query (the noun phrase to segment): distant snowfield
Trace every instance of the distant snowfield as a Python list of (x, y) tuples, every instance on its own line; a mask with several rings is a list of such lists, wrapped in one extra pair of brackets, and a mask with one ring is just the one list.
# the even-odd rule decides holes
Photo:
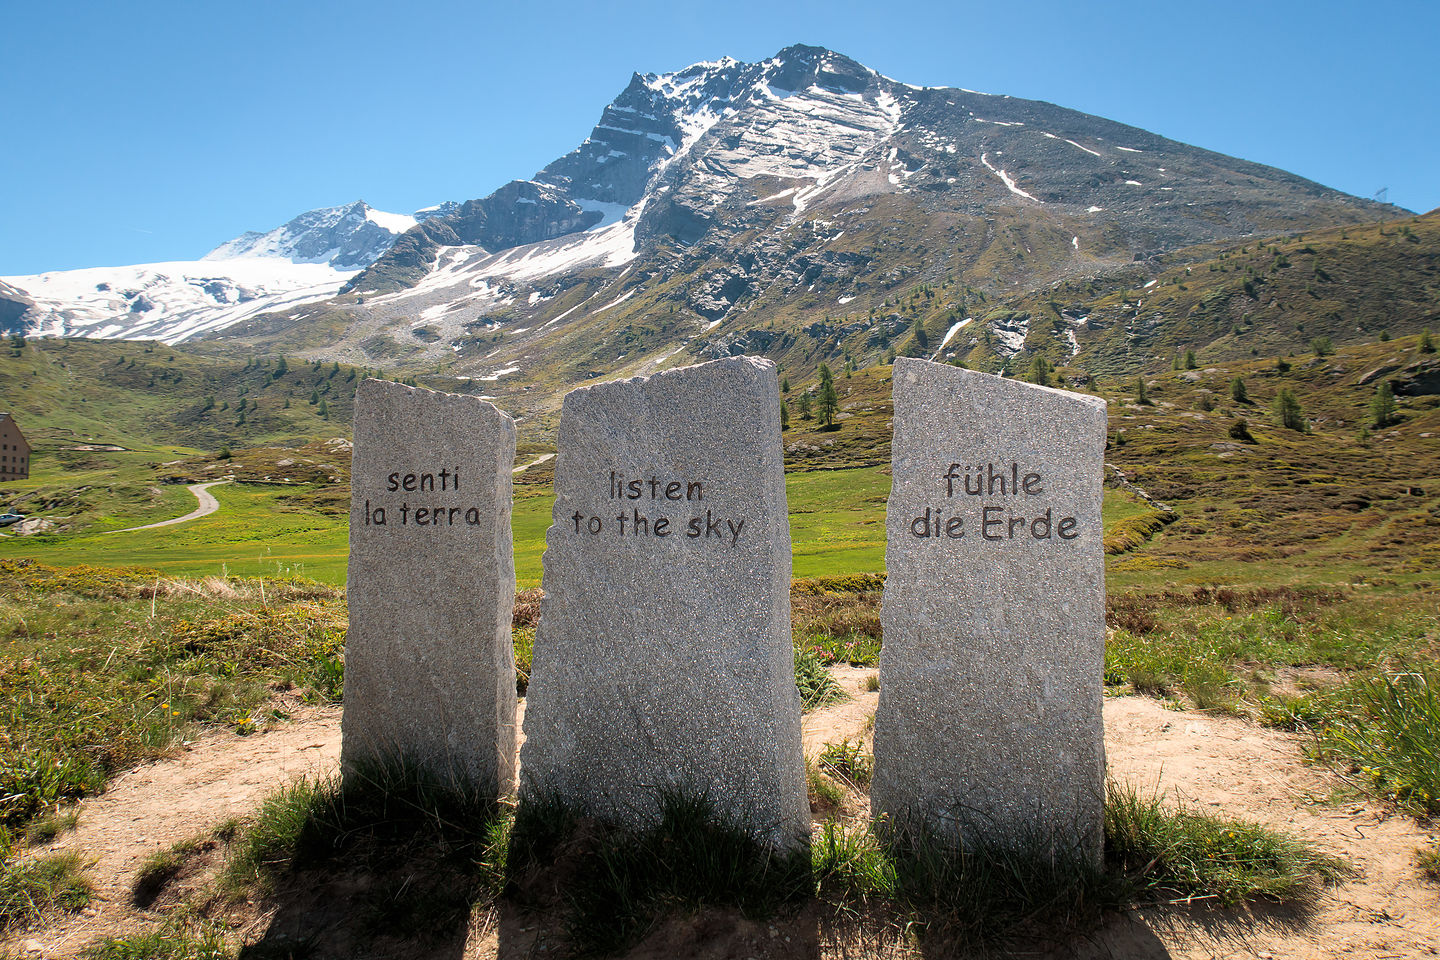
[(355, 272), (336, 270), (324, 263), (295, 263), (277, 258), (246, 258), (166, 262), (116, 267), (88, 268), (0, 278), (35, 300), (39, 335), (159, 340), (169, 345), (230, 326), (260, 313), (287, 308), (333, 296)]
[(332, 297), (363, 266), (388, 249), (394, 238), (416, 224), (416, 217), (376, 210), (361, 201), (308, 211), (267, 233), (249, 232), (224, 243), (197, 260), (92, 268), (2, 278), (36, 303), (28, 319), (38, 335), (157, 340), (172, 344), (229, 327), (254, 316)]

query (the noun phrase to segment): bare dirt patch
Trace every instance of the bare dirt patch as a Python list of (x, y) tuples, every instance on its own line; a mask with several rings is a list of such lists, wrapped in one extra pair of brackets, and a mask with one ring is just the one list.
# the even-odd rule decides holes
[[(1434, 837), (1424, 826), (1373, 801), (1349, 799), (1332, 773), (1304, 763), (1301, 739), (1236, 718), (1172, 711), (1153, 699), (1124, 696), (1104, 704), (1110, 775), (1210, 813), (1261, 821), (1342, 856), (1357, 869), (1357, 876), (1328, 892), (1309, 916), (1265, 909), (1221, 910), (1203, 902), (1118, 915), (1084, 942), (1037, 948), (1036, 955), (1096, 957), (1433, 957), (1440, 954), (1440, 886), (1423, 880), (1413, 859), (1416, 848)], [(24, 957), (26, 945), (40, 947), (44, 957), (72, 957), (98, 937), (148, 928), (179, 901), (171, 894), (142, 910), (132, 900), (136, 870), (151, 853), (254, 810), (264, 795), (292, 777), (334, 771), (338, 756), (339, 710), (325, 709), (300, 713), (295, 721), (249, 737), (211, 733), (170, 758), (129, 772), (81, 808), (80, 826), (52, 847), (84, 851), (99, 894), (92, 910), (38, 931), (15, 931), (0, 949)], [(898, 938), (833, 927), (809, 907), (795, 915), (759, 923), (722, 910), (666, 920), (627, 957), (861, 957), (918, 956)], [(444, 957), (549, 956), (561, 931), (545, 929), (545, 920), (505, 904), (497, 913), (477, 914), (463, 942), (441, 947)], [(874, 669), (838, 667), (833, 672), (852, 699), (811, 712), (804, 720), (805, 751), (814, 757), (827, 743), (866, 735), (878, 695), (863, 689)], [(253, 942), (263, 936), (276, 913), (258, 904), (239, 909), (233, 921), (235, 939)], [(218, 858), (201, 857), (199, 867), (212, 870)], [(400, 945), (386, 955), (417, 956)]]

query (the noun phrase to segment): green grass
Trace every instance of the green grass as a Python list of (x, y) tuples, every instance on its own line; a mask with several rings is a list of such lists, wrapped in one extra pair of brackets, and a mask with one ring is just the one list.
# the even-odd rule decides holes
[[(210, 489), (221, 509), (210, 516), (172, 527), (115, 534), (94, 533), (60, 537), (44, 536), (10, 537), (0, 542), (0, 558), (31, 558), (62, 565), (136, 566), (149, 568), (173, 577), (241, 576), (258, 577), (302, 576), (334, 584), (343, 583), (348, 550), (347, 517), (286, 510), (286, 497), (296, 492), (284, 487), (236, 483)], [(172, 509), (168, 516), (180, 516), (195, 508), (193, 496), (186, 505)]]
[[(467, 787), (443, 781), (417, 768), (368, 765), (351, 770), (346, 779), (299, 780), (271, 795), (236, 838), (220, 878), (220, 888), (236, 899), (257, 896), (273, 898), (318, 887), (347, 902), (344, 923), (363, 935), (384, 934), (419, 939), (444, 938), (463, 928), (476, 905), (493, 901), (505, 883), (511, 817), (502, 807)], [(355, 874), (373, 879), (359, 892), (347, 885)]]
[(146, 857), (136, 871), (132, 889), (132, 902), (141, 909), (149, 909), (174, 879), (179, 876), (193, 858), (235, 838), (241, 827), (240, 819), (231, 818), (197, 836), (179, 841)]
[(1260, 898), (1274, 902), (1312, 902), (1324, 886), (1337, 882), (1351, 873), (1344, 863), (1297, 840), (1255, 823), (1209, 815), (1184, 806), (1166, 810), (1157, 796), (1143, 796), (1133, 788), (1109, 783), (1105, 810), (1106, 854), (1114, 870), (1127, 877), (1137, 900), (1148, 901), (1212, 899), (1226, 906)]
[(794, 653), (794, 664), (796, 684), (800, 694), (802, 710), (808, 712), (819, 707), (848, 699), (848, 695), (831, 676), (814, 650), (796, 646)]
[(843, 779), (854, 787), (867, 787), (871, 781), (874, 762), (872, 754), (866, 751), (863, 738), (859, 738), (853, 744), (848, 737), (838, 743), (827, 744), (819, 755), (818, 762), (820, 769), (829, 774)]
[(226, 947), (223, 925), (216, 921), (190, 917), (182, 917), (169, 920), (157, 928), (146, 932), (119, 937), (103, 938), (90, 946), (82, 953), (83, 960), (229, 960), (235, 953)]
[(824, 664), (847, 663), (857, 666), (875, 666), (878, 662), (881, 638), (879, 606), (884, 580), (877, 575), (852, 575), (839, 577), (819, 577), (793, 581), (791, 593), (792, 632), (796, 644), (810, 651)]
[(316, 701), (334, 700), (339, 691), (345, 611), (335, 588), (303, 581), (171, 581), (146, 572), (75, 568), (61, 569), (20, 561), (0, 561), (0, 799), (0, 824), (18, 828), (62, 802), (96, 791), (112, 773), (161, 754), (198, 724), (248, 732), (265, 723), (274, 691), (281, 688)]
[(25, 832), (25, 840), (28, 845), (35, 846), (51, 843), (58, 837), (67, 832), (75, 829), (79, 821), (78, 809), (72, 808), (58, 808), (38, 817), (29, 824)]
[(0, 933), (14, 926), (33, 923), (43, 918), (64, 912), (74, 912), (88, 905), (93, 894), (93, 888), (83, 874), (82, 858), (78, 853), (70, 852), (31, 859), (17, 859), (6, 849), (0, 863)]
[[(1163, 696), (1183, 694), (1194, 707), (1272, 716), (1280, 722), (1287, 710), (1306, 710), (1306, 702), (1276, 696), (1272, 688), (1286, 670), (1324, 668), (1343, 676), (1359, 675), (1420, 656), (1440, 639), (1433, 613), (1435, 593), (1362, 585), (1339, 587), (1196, 587), (1124, 594), (1111, 598), (1107, 617), (1114, 630), (1106, 646), (1106, 684), (1128, 684), (1139, 692)], [(1320, 709), (1325, 705), (1312, 698), (1309, 708)]]
[[(1291, 838), (1249, 822), (1213, 817), (1111, 784), (1105, 808), (1105, 863), (1055, 855), (1054, 843), (955, 843), (920, 832), (892, 833), (882, 839), (865, 825), (818, 823), (811, 844), (786, 852), (757, 841), (750, 825), (726, 820), (704, 798), (665, 792), (658, 799), (659, 819), (649, 828), (626, 829), (589, 820), (561, 801), (531, 798), (512, 811), (468, 796), (413, 770), (369, 768), (344, 785), (336, 779), (298, 781), (272, 794), (233, 838), (217, 887), (231, 900), (282, 906), (286, 927), (277, 938), (274, 923), (261, 947), (308, 936), (308, 949), (323, 955), (332, 936), (399, 939), (402, 943), (447, 942), (479, 911), (495, 911), (503, 902), (565, 930), (563, 949), (577, 955), (611, 955), (640, 941), (667, 916), (720, 907), (759, 921), (816, 903), (824, 914), (919, 940), (926, 950), (981, 953), (1019, 943), (1082, 935), (1116, 910), (1209, 900), (1224, 906), (1256, 901), (1308, 906), (1323, 888), (1349, 874), (1343, 863)], [(127, 940), (106, 941), (101, 958), (141, 956), (141, 944), (166, 957), (215, 956), (181, 950), (224, 949), (215, 928), (182, 912), (182, 921)], [(846, 744), (824, 763), (847, 774), (844, 787), (821, 775), (837, 793), (836, 810), (854, 790), (860, 753)], [(186, 848), (164, 858), (166, 871), (192, 852)]]
[(1440, 814), (1440, 670), (1433, 666), (1356, 678), (1332, 700), (1332, 710), (1315, 725), (1317, 755), (1340, 765), (1348, 774), (1373, 792), (1424, 818)]
[(1440, 841), (1432, 843), (1416, 851), (1416, 863), (1423, 876), (1432, 881), (1440, 882)]
[(1111, 783), (1105, 806), (1105, 866), (1056, 856), (1049, 842), (996, 844), (980, 840), (963, 847), (933, 835), (913, 831), (883, 840), (865, 826), (846, 826), (831, 820), (820, 825), (812, 849), (812, 872), (819, 899), (853, 920), (879, 917), (957, 952), (996, 950), (1020, 941), (1051, 940), (1093, 927), (1104, 913), (1141, 906), (1210, 900), (1226, 905), (1258, 900), (1305, 905), (1313, 903), (1322, 889), (1349, 874), (1344, 864), (1300, 842), (1254, 823), (1211, 817), (1183, 807), (1166, 809), (1159, 800)]

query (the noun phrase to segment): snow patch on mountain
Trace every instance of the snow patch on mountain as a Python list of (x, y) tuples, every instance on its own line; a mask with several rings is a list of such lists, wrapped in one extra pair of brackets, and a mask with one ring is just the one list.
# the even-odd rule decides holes
[(4, 278), (27, 293), (36, 303), (28, 319), (37, 335), (159, 340), (173, 344), (210, 331), (222, 329), (261, 313), (333, 296), (350, 274), (325, 264), (295, 263), (274, 259), (244, 258), (225, 261), (184, 261), (52, 272), (33, 276)]
[(1015, 182), (1004, 169), (997, 168), (988, 159), (988, 153), (982, 153), (981, 159), (984, 166), (997, 175), (1009, 191), (1014, 194), (1034, 201), (1038, 203), (1042, 201), (1018, 187)]
[(35, 302), (24, 321), (39, 335), (158, 340), (174, 343), (225, 328), (256, 315), (334, 296), (352, 275), (388, 250), (402, 232), (416, 225), (416, 217), (377, 211), (361, 202), (309, 211), (266, 233), (248, 232), (215, 248), (199, 260), (82, 269), (4, 278)]

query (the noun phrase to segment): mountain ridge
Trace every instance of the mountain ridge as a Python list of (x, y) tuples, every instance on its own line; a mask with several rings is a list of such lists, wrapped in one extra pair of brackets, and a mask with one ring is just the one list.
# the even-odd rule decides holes
[[(964, 338), (968, 355), (983, 367), (998, 368), (1028, 349), (1028, 330), (993, 312), (996, 303), (1064, 282), (1103, 277), (1192, 247), (1391, 218), (1404, 211), (1346, 195), (1297, 176), (1051, 104), (956, 88), (908, 86), (825, 48), (795, 45), (754, 64), (726, 58), (662, 74), (635, 74), (579, 145), (533, 175), (419, 220), (331, 296), (249, 313), (195, 332), (252, 352), (281, 350), (352, 363), (434, 367), (506, 389), (505, 377), (545, 393), (601, 376), (630, 375), (740, 350), (791, 363), (829, 358), (862, 364), (880, 360), (912, 319), (893, 308), (911, 286), (951, 283), (958, 294), (943, 332)], [(1091, 333), (1079, 323), (1068, 333), (1083, 350)], [(987, 307), (968, 331), (960, 325), (980, 303)]]

